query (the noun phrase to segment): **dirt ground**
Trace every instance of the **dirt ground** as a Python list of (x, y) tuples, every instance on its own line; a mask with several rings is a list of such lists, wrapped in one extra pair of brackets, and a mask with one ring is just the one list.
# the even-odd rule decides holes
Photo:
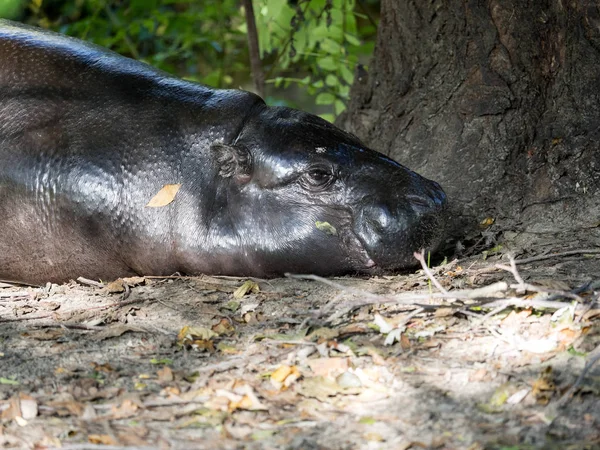
[[(461, 449), (600, 449), (600, 364), (594, 364), (600, 352), (600, 247), (587, 251), (577, 243), (560, 247), (554, 243), (517, 252), (514, 269), (506, 255), (491, 251), (408, 274), (367, 278), (249, 280), (211, 277), (136, 278), (99, 287), (85, 280), (39, 288), (0, 283), (0, 447), (24, 449)], [(536, 255), (548, 256), (529, 263), (518, 262)], [(574, 254), (549, 255), (569, 250)]]

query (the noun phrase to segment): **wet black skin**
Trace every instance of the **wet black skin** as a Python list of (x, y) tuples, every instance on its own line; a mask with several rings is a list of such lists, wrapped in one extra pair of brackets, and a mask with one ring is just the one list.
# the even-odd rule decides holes
[[(258, 96), (239, 90), (216, 90), (182, 80), (88, 43), (0, 20), (0, 279), (37, 283), (65, 281), (80, 276), (105, 280), (135, 274), (201, 273), (258, 276), (274, 276), (289, 272), (312, 273), (326, 275), (395, 269), (414, 264), (413, 251), (436, 246), (441, 237), (446, 197), (438, 184), (369, 149), (355, 137), (310, 114), (286, 108), (267, 107)], [(159, 209), (144, 206), (165, 184), (182, 184), (173, 202)]]

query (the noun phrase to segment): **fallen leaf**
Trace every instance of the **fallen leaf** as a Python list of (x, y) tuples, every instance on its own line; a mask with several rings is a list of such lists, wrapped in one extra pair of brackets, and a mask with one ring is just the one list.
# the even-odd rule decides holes
[(70, 416), (80, 417), (84, 414), (85, 408), (83, 404), (78, 402), (74, 400), (69, 400), (65, 401), (59, 401), (51, 402), (47, 405), (54, 408), (57, 415), (62, 416)]
[(211, 327), (212, 331), (219, 335), (224, 335), (228, 336), (233, 334), (235, 332), (235, 328), (232, 324), (231, 321), (226, 318), (222, 318), (219, 322)]
[(184, 326), (179, 332), (177, 338), (178, 344), (182, 346), (191, 345), (194, 341), (199, 340), (209, 340), (218, 335), (215, 332), (209, 329), (204, 327), (200, 327)]
[(321, 231), (325, 233), (333, 236), (337, 236), (337, 232), (336, 228), (329, 223), (328, 222), (320, 221), (316, 221), (315, 224), (316, 228)]
[(134, 416), (139, 408), (135, 402), (130, 399), (125, 399), (120, 406), (113, 406), (111, 409), (111, 414), (113, 419), (119, 419), (128, 418)]
[(126, 291), (124, 279), (118, 279), (109, 283), (106, 287), (107, 292), (110, 293), (121, 293)]
[(495, 220), (493, 217), (487, 217), (482, 220), (481, 220), (479, 224), (481, 228), (487, 228), (493, 224), (494, 224)]
[(216, 347), (218, 351), (224, 354), (226, 354), (231, 355), (240, 353), (240, 351), (238, 348), (231, 344), (229, 344), (225, 342), (219, 342)]
[(257, 283), (251, 280), (247, 280), (238, 288), (234, 291), (233, 295), (234, 299), (240, 299), (249, 293), (259, 293), (260, 289)]
[(271, 383), (276, 389), (281, 390), (290, 386), (297, 380), (302, 376), (296, 366), (292, 366), (282, 365), (276, 370), (272, 373), (270, 379)]
[(455, 313), (455, 309), (447, 307), (443, 307), (436, 309), (436, 310), (433, 317), (440, 318), (451, 316)]
[(476, 382), (484, 381), (487, 378), (489, 378), (487, 369), (483, 368), (480, 368), (475, 371), (471, 372), (469, 376), (469, 381)]
[(389, 334), (387, 333), (391, 332), (394, 327), (385, 320), (381, 315), (375, 313), (374, 318), (374, 323), (378, 328), (380, 333), (385, 334)]
[(521, 389), (509, 397), (506, 401), (507, 404), (517, 404), (521, 402), (529, 393), (532, 389)]
[(162, 187), (159, 191), (148, 203), (145, 207), (150, 207), (154, 208), (163, 207), (169, 204), (173, 201), (181, 186), (181, 184), (167, 184)]
[(406, 334), (407, 333), (402, 333), (400, 337), (400, 345), (403, 351), (407, 351), (410, 350), (411, 346), (410, 340)]
[(173, 371), (167, 366), (165, 366), (161, 369), (157, 370), (158, 381), (161, 382), (170, 382), (174, 380)]
[(108, 363), (100, 364), (93, 362), (91, 364), (96, 372), (100, 372), (109, 373), (113, 372), (116, 370)]
[(88, 441), (93, 444), (106, 445), (114, 446), (118, 445), (118, 443), (112, 436), (108, 435), (92, 434), (88, 435)]
[(161, 358), (163, 359), (152, 358), (150, 361), (151, 364), (160, 365), (168, 365), (173, 364), (173, 360), (169, 358)]
[(362, 387), (362, 383), (358, 376), (348, 371), (347, 371), (336, 377), (336, 383), (341, 387), (345, 389), (350, 388), (357, 388)]
[(129, 285), (130, 286), (134, 286), (146, 284), (147, 281), (145, 277), (136, 276), (134, 277), (129, 277), (123, 278), (123, 281)]
[(548, 367), (544, 368), (539, 377), (532, 383), (532, 387), (531, 391), (534, 397), (538, 403), (544, 405), (548, 404), (550, 400), (556, 391), (556, 385), (554, 381), (554, 376), (553, 371), (551, 366), (546, 366)]
[[(8, 402), (8, 407), (0, 408), (1, 413), (0, 418), (3, 420), (15, 419), (19, 425), (23, 426), (22, 423), (26, 423), (26, 421), (35, 418), (38, 414), (38, 402), (32, 397), (23, 393), (19, 393), (10, 398)], [(18, 422), (20, 418), (21, 423)]]
[(496, 389), (492, 395), (487, 403), (477, 405), (479, 409), (487, 413), (498, 413), (502, 411), (502, 407), (507, 401), (517, 390), (515, 386), (510, 383), (505, 383), (496, 388)]
[(34, 330), (23, 333), (23, 336), (26, 337), (42, 341), (55, 340), (63, 336), (64, 336), (64, 330), (60, 328), (56, 328), (54, 329), (50, 329)]
[(308, 365), (316, 376), (335, 376), (348, 370), (349, 366), (348, 358), (317, 358), (307, 361)]
[(293, 370), (291, 366), (283, 365), (282, 365), (271, 374), (271, 380), (276, 382), (281, 384), (284, 380), (292, 371)]
[(314, 341), (321, 343), (325, 340), (329, 340), (337, 338), (340, 334), (339, 330), (331, 328), (324, 327), (320, 327), (311, 332), (307, 337), (309, 340)]

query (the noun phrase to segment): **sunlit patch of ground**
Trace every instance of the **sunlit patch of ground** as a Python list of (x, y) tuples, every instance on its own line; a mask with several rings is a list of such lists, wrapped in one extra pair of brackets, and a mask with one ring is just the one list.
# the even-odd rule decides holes
[(0, 448), (153, 448), (168, 449), (213, 448), (297, 449), (520, 448), (596, 448), (600, 443), (600, 364), (593, 364), (600, 351), (600, 254), (580, 252), (511, 266), (507, 257), (469, 258), (413, 274), (369, 279), (345, 278), (324, 280), (280, 279), (245, 284), (245, 278), (140, 278), (101, 287), (76, 282), (39, 288), (3, 285), (0, 289)]

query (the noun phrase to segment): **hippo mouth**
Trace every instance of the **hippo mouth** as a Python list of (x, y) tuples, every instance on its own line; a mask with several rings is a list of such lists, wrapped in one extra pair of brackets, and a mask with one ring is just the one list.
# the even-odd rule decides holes
[(374, 270), (377, 266), (376, 262), (371, 257), (366, 249), (366, 245), (354, 231), (348, 226), (342, 228), (342, 232), (339, 234), (344, 246), (348, 249), (349, 258), (352, 265), (356, 267), (357, 270), (366, 271)]

